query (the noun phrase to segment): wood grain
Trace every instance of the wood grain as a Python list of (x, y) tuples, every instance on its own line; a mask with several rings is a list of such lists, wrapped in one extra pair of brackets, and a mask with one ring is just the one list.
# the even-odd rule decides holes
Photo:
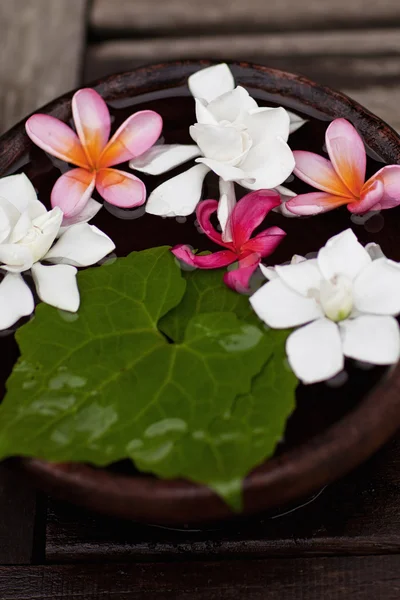
[(0, 133), (31, 112), (45, 103), (76, 86), (80, 72), (80, 64), (83, 47), (85, 27), (86, 0), (14, 0), (10, 2), (0, 2), (0, 53), (2, 57), (0, 64)]
[(368, 25), (374, 27), (380, 24), (400, 23), (400, 16), (397, 0), (381, 0), (377, 3), (366, 0), (334, 0), (308, 0), (306, 7), (297, 0), (281, 0), (277, 2), (267, 2), (263, 0), (203, 0), (199, 6), (198, 0), (170, 0), (162, 2), (156, 0), (94, 0), (90, 22), (94, 31), (111, 33), (115, 30), (120, 36), (122, 31), (140, 32), (148, 34), (158, 32), (171, 34), (178, 29), (185, 31), (209, 31), (215, 28), (219, 31), (236, 29), (238, 31), (250, 30), (271, 31), (278, 29), (304, 29), (311, 30), (317, 26), (324, 29), (339, 25), (347, 27), (353, 25), (359, 27)]
[(0, 597), (4, 600), (95, 600), (102, 598), (114, 598), (120, 600), (138, 600), (144, 598), (163, 600), (260, 600), (346, 600), (397, 600), (400, 596), (400, 556), (384, 556), (300, 559), (277, 559), (245, 561), (164, 563), (158, 564), (115, 564), (72, 566), (49, 566), (20, 568), (0, 567)]
[(97, 516), (87, 511), (54, 501), (50, 503), (47, 522), (47, 560), (54, 562), (105, 560), (109, 561), (144, 560), (178, 560), (214, 558), (323, 555), (340, 554), (367, 554), (400, 553), (400, 435), (369, 461), (346, 478), (326, 488), (317, 499), (297, 511), (276, 518), (285, 508), (260, 518), (241, 520), (195, 531), (184, 531), (148, 526)]

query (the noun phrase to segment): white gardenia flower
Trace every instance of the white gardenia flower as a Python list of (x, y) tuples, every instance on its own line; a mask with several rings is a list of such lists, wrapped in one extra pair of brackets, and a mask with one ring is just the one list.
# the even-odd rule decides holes
[(319, 252), (317, 258), (305, 260), (299, 257), (289, 265), (261, 269), (269, 281), (250, 298), (251, 305), (259, 317), (271, 328), (282, 328), (301, 327), (290, 334), (287, 340), (286, 349), (289, 362), (297, 377), (306, 384), (322, 381), (332, 377), (344, 368), (344, 356), (375, 365), (394, 365), (400, 358), (400, 327), (394, 316), (400, 314), (400, 264), (386, 258), (374, 243), (365, 248), (358, 242), (354, 233), (349, 229), (330, 239)]
[[(22, 317), (30, 315), (34, 309), (34, 299), (31, 291), (21, 274), (30, 270), (36, 287), (37, 294), (42, 301), (61, 309), (76, 312), (79, 307), (79, 293), (76, 280), (77, 266), (88, 266), (97, 262), (113, 250), (115, 246), (111, 239), (95, 227), (82, 222), (63, 229), (63, 214), (60, 208), (56, 207), (49, 211), (38, 199), (33, 185), (24, 174), (0, 178), (0, 269), (6, 272), (0, 284), (0, 331), (9, 328)], [(49, 266), (41, 264), (41, 261), (57, 263)]]
[(236, 182), (248, 189), (254, 190), (275, 188), (291, 196), (291, 192), (279, 187), (293, 171), (295, 163), (293, 154), (287, 143), (289, 134), (301, 126), (305, 121), (281, 108), (261, 108), (243, 87), (236, 87), (232, 73), (226, 64), (220, 64), (199, 71), (189, 77), (188, 83), (190, 91), (195, 98), (197, 123), (190, 127), (190, 134), (196, 145), (158, 145), (129, 163), (132, 169), (154, 175), (162, 174), (191, 159), (196, 158), (197, 165), (179, 175), (164, 182), (150, 194), (146, 207), (148, 213), (165, 216), (185, 216), (191, 214), (200, 200), (204, 178), (210, 170), (215, 172), (223, 182)]

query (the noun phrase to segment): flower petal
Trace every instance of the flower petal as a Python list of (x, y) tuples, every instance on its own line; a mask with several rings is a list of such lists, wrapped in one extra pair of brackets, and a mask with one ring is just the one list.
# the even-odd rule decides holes
[(275, 226), (267, 229), (248, 241), (243, 246), (243, 250), (257, 253), (259, 257), (264, 258), (272, 254), (277, 247), (283, 240), (287, 233), (280, 228)]
[(284, 283), (294, 291), (306, 297), (311, 289), (319, 290), (322, 278), (321, 272), (318, 267), (318, 263), (317, 259), (309, 259), (287, 265), (280, 266), (276, 266), (275, 270), (278, 275), (284, 282)]
[(366, 313), (370, 313), (378, 315), (396, 315), (400, 313), (400, 265), (384, 257), (374, 260), (359, 273), (354, 282), (353, 287), (353, 295), (354, 305), (357, 310)]
[(155, 144), (161, 134), (163, 123), (161, 116), (157, 113), (151, 110), (144, 110), (136, 113), (131, 116), (120, 126), (107, 145), (102, 154), (99, 160), (98, 167), (110, 167), (127, 161), (136, 158), (144, 153)]
[(344, 361), (340, 335), (337, 325), (328, 319), (322, 318), (299, 329), (292, 333), (287, 340), (286, 349), (289, 363), (295, 374), (303, 383), (308, 384), (316, 383), (329, 379), (341, 371), (344, 365)]
[(238, 181), (243, 179), (247, 176), (242, 169), (232, 166), (223, 162), (207, 158), (199, 158), (195, 161), (208, 167), (208, 170), (211, 170), (225, 181)]
[(67, 265), (59, 265), (45, 266), (39, 263), (35, 263), (31, 270), (38, 296), (43, 302), (60, 309), (72, 312), (76, 312), (79, 308), (80, 300), (76, 278), (77, 268)]
[(235, 85), (234, 79), (231, 71), (227, 64), (224, 63), (199, 70), (188, 78), (188, 84), (191, 94), (196, 98), (202, 98), (209, 102), (210, 102), (221, 95), (234, 89)]
[(196, 143), (200, 149), (202, 154), (207, 158), (221, 162), (232, 164), (233, 161), (237, 162), (247, 149), (244, 146), (242, 133), (232, 126), (212, 125), (203, 125), (197, 124), (190, 127), (190, 134), (192, 138)]
[(3, 279), (0, 284), (0, 330), (5, 330), (12, 326), (22, 317), (30, 315), (34, 309), (34, 300), (33, 295), (30, 289), (20, 274), (8, 273)]
[(353, 125), (343, 118), (333, 120), (326, 132), (326, 144), (329, 156), (332, 163), (337, 174), (353, 195), (359, 196), (365, 180), (366, 168), (366, 154), (364, 144), (360, 136)]
[(371, 210), (379, 210), (381, 207), (381, 201), (384, 194), (384, 187), (383, 182), (378, 179), (377, 178), (373, 183), (368, 185), (368, 187), (364, 186), (365, 190), (363, 189), (360, 200), (348, 204), (348, 210), (354, 214), (360, 214), (365, 213)]
[(243, 121), (247, 128), (248, 133), (253, 141), (254, 145), (260, 143), (267, 138), (272, 139), (280, 136), (286, 143), (289, 135), (290, 119), (288, 113), (283, 107), (276, 108), (258, 108), (249, 112), (244, 116)]
[(286, 203), (297, 195), (297, 194), (285, 187), (280, 185), (273, 188), (278, 192), (280, 196), (281, 202), (280, 206), (274, 207), (273, 211), (282, 215), (289, 218), (294, 218), (298, 216), (287, 209)]
[(372, 262), (368, 253), (365, 249), (358, 241), (354, 233), (351, 229), (347, 229), (339, 234), (330, 238), (324, 247), (319, 251), (317, 259), (319, 268), (324, 278), (329, 280), (338, 275), (342, 275), (347, 277), (352, 280), (366, 267)]
[(314, 298), (307, 298), (295, 292), (291, 289), (280, 279), (273, 279), (264, 285), (250, 298), (250, 302), (258, 317), (271, 327), (281, 329), (298, 326), (322, 317), (324, 314)]
[(331, 162), (323, 157), (314, 153), (306, 151), (294, 151), (295, 163), (294, 174), (300, 179), (315, 188), (333, 195), (354, 198), (337, 174)]
[(90, 198), (94, 189), (96, 180), (96, 175), (85, 169), (78, 168), (64, 173), (56, 182), (51, 193), (51, 205), (54, 207), (58, 206), (63, 212), (66, 218), (77, 216), (83, 210)]
[(81, 223), (68, 228), (45, 256), (45, 260), (56, 263), (68, 264), (74, 266), (85, 267), (95, 264), (115, 249), (115, 245), (110, 238), (96, 227), (85, 223)]
[(85, 223), (91, 220), (99, 211), (102, 207), (102, 204), (96, 201), (92, 198), (90, 198), (87, 203), (84, 207), (81, 212), (71, 217), (64, 217), (59, 233), (60, 234), (64, 233), (65, 230), (71, 226), (80, 223)]
[(55, 207), (50, 211), (36, 218), (32, 223), (32, 228), (25, 237), (19, 241), (19, 245), (22, 245), (30, 249), (34, 262), (41, 260), (48, 251), (58, 234), (63, 217), (63, 213), (59, 207)]
[(72, 110), (75, 126), (81, 143), (87, 157), (88, 163), (93, 166), (96, 166), (99, 157), (107, 144), (110, 135), (111, 127), (111, 123), (110, 114), (107, 105), (103, 99), (95, 90), (88, 88), (84, 88), (75, 93), (72, 100)]
[(206, 255), (195, 255), (189, 246), (181, 245), (176, 245), (171, 251), (175, 257), (189, 265), (203, 269), (211, 269), (220, 268), (231, 264), (237, 260), (236, 254), (229, 250), (225, 250)]
[(0, 197), (3, 198), (13, 205), (20, 213), (24, 212), (28, 207), (30, 205), (38, 201), (36, 192), (34, 186), (25, 174), (18, 174), (0, 178)]
[(46, 152), (62, 160), (73, 164), (83, 168), (87, 168), (89, 164), (85, 153), (77, 135), (70, 127), (61, 121), (48, 115), (40, 114), (35, 114), (27, 120), (25, 126), (27, 134), (34, 143)]
[[(15, 206), (10, 202), (3, 197), (0, 196), (0, 243), (5, 242), (10, 235), (21, 218), (21, 214)], [(28, 216), (25, 210), (23, 214)]]
[(293, 171), (295, 164), (293, 153), (288, 145), (283, 139), (277, 137), (263, 142), (251, 148), (243, 162), (241, 162), (240, 167), (246, 174), (246, 179), (240, 182), (246, 188), (255, 190), (262, 189), (271, 189), (283, 183)]
[(289, 133), (292, 134), (305, 124), (307, 121), (295, 113), (291, 111), (287, 110), (287, 112), (289, 115), (290, 120), (290, 124)]
[(197, 145), (183, 145), (179, 144), (165, 145), (158, 144), (154, 146), (137, 158), (131, 160), (129, 164), (130, 168), (151, 175), (159, 175), (167, 172), (184, 163), (202, 154)]
[(197, 123), (201, 124), (216, 125), (218, 122), (209, 110), (208, 108), (208, 104), (204, 99), (195, 98), (195, 105), (196, 117)]
[(263, 221), (267, 215), (272, 209), (280, 204), (280, 198), (278, 193), (271, 190), (264, 190), (262, 189), (248, 194), (241, 199), (236, 205), (231, 214), (231, 226), (235, 247), (240, 248), (243, 244), (249, 240), (253, 232)]
[(15, 273), (19, 273), (30, 269), (33, 263), (33, 256), (31, 251), (28, 247), (17, 244), (0, 244), (0, 266), (7, 271)]
[(329, 194), (325, 192), (312, 192), (314, 193), (300, 194), (291, 199), (288, 200), (285, 205), (286, 210), (298, 216), (308, 216), (330, 211), (343, 205), (349, 203), (349, 198)]
[(201, 202), (197, 205), (196, 214), (197, 219), (202, 229), (209, 239), (215, 242), (216, 244), (224, 246), (225, 244), (222, 239), (221, 234), (215, 230), (214, 226), (210, 223), (210, 216), (218, 210), (218, 202), (215, 200), (206, 200)]
[(349, 319), (340, 323), (339, 324), (342, 340), (342, 345), (345, 356), (376, 365), (387, 365), (396, 363), (399, 359), (400, 355), (400, 336), (399, 325), (395, 318), (388, 316), (363, 315), (353, 319)]
[(104, 168), (97, 173), (96, 182), (96, 188), (101, 196), (110, 204), (124, 208), (130, 208), (142, 205), (146, 199), (146, 188), (143, 182), (133, 174), (113, 168)]
[[(400, 165), (389, 165), (384, 167), (374, 174), (366, 184), (366, 186), (378, 180), (383, 182), (384, 188), (384, 192), (380, 202), (380, 207), (378, 208), (385, 209), (392, 208), (400, 204)], [(1, 196), (1, 189), (0, 194)]]
[(184, 172), (164, 182), (159, 186), (150, 194), (146, 207), (146, 212), (150, 214), (166, 216), (186, 216), (193, 213), (199, 201), (200, 201), (204, 179), (209, 170), (205, 165), (199, 164)]
[(233, 122), (240, 117), (251, 110), (258, 109), (257, 103), (242, 86), (238, 86), (233, 90), (219, 96), (212, 101), (207, 105), (207, 109), (217, 122), (226, 121)]
[(223, 242), (232, 242), (233, 238), (231, 226), (231, 220), (230, 218), (233, 210), (236, 204), (236, 197), (234, 183), (232, 182), (227, 182), (220, 178), (219, 183), (220, 193), (220, 197), (218, 205), (217, 214), (218, 219), (222, 232), (222, 238)]
[(238, 268), (230, 270), (224, 275), (224, 281), (226, 285), (235, 291), (242, 294), (250, 292), (249, 284), (251, 277), (257, 268), (260, 262), (259, 254), (253, 253), (252, 254), (243, 259), (239, 260)]

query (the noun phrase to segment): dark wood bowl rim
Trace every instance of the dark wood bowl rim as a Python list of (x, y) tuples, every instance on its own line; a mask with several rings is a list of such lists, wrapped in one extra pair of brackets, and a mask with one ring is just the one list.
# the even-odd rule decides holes
[[(244, 483), (244, 513), (249, 514), (292, 501), (321, 487), (354, 468), (373, 453), (396, 431), (400, 424), (400, 365), (396, 365), (390, 378), (381, 383), (350, 412), (339, 421), (307, 442), (268, 461), (249, 474)], [(53, 464), (36, 459), (23, 458), (11, 462), (48, 492), (95, 510), (122, 517), (164, 524), (191, 523), (221, 519), (233, 516), (228, 507), (207, 487), (180, 480), (164, 481), (146, 475), (128, 476), (79, 464)], [(237, 83), (252, 88), (260, 88), (285, 97), (285, 101), (295, 109), (297, 102), (319, 109), (329, 119), (341, 116), (348, 119), (356, 125), (367, 145), (374, 149), (390, 164), (400, 163), (400, 139), (394, 130), (360, 105), (343, 94), (299, 76), (250, 63), (229, 63), (232, 67)], [(192, 72), (213, 63), (209, 61), (177, 61), (138, 69), (98, 80), (92, 86), (108, 101), (136, 93), (141, 94), (168, 87), (183, 86)], [(25, 155), (30, 143), (24, 131), (25, 119), (0, 138), (0, 174), (4, 175)], [(39, 110), (64, 120), (70, 119), (72, 91)]]

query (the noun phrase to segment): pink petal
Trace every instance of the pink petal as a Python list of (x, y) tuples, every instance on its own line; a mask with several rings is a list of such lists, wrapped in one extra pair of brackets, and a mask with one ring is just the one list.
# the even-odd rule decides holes
[(224, 280), (225, 284), (238, 293), (250, 293), (249, 284), (250, 278), (259, 265), (261, 258), (256, 254), (252, 254), (247, 257), (239, 261), (239, 268), (227, 272), (224, 276)]
[(146, 201), (146, 188), (143, 182), (133, 174), (115, 169), (108, 169), (102, 169), (97, 173), (96, 182), (96, 188), (101, 196), (109, 203), (122, 208), (130, 208), (141, 205)]
[(353, 195), (359, 197), (365, 180), (366, 168), (366, 154), (364, 144), (359, 134), (351, 123), (344, 119), (340, 118), (333, 121), (328, 128), (326, 132), (326, 142), (328, 153), (336, 172), (345, 185)]
[(331, 162), (323, 157), (319, 155), (306, 151), (294, 151), (295, 164), (294, 174), (300, 179), (313, 187), (325, 192), (335, 195), (344, 196), (351, 196), (349, 191), (338, 176), (335, 171)]
[(196, 216), (199, 223), (205, 234), (213, 241), (217, 244), (223, 246), (230, 247), (230, 244), (223, 243), (221, 233), (217, 232), (213, 226), (210, 221), (210, 217), (213, 213), (217, 211), (218, 207), (218, 202), (215, 200), (206, 200), (199, 203), (196, 210)]
[(113, 136), (104, 150), (100, 160), (101, 167), (108, 167), (125, 162), (141, 155), (154, 145), (161, 133), (163, 124), (162, 117), (157, 113), (150, 110), (144, 110), (134, 114), (125, 121), (119, 128)]
[(332, 210), (349, 202), (349, 198), (333, 195), (323, 192), (314, 192), (316, 193), (300, 194), (286, 202), (286, 208), (294, 214), (306, 216), (318, 214)]
[(89, 162), (92, 166), (96, 166), (97, 160), (105, 147), (109, 139), (111, 128), (111, 122), (108, 108), (102, 97), (95, 90), (88, 88), (80, 90), (74, 94), (72, 101), (72, 109), (75, 126)]
[(400, 165), (390, 165), (384, 167), (371, 177), (371, 179), (365, 184), (366, 186), (372, 183), (373, 181), (378, 180), (382, 181), (384, 186), (384, 192), (380, 202), (380, 208), (385, 209), (392, 208), (400, 204)]
[[(361, 199), (355, 202), (348, 204), (348, 210), (353, 213), (358, 214), (366, 213), (368, 211), (381, 208), (381, 202), (384, 192), (384, 185), (382, 181), (377, 179), (367, 186), (364, 186), (365, 190), (361, 195)], [(400, 201), (400, 194), (399, 199)]]
[(35, 114), (27, 120), (25, 126), (27, 134), (34, 143), (46, 152), (62, 160), (84, 168), (88, 168), (88, 161), (82, 147), (78, 137), (70, 127), (61, 121), (53, 117), (42, 114)]
[(95, 184), (95, 174), (86, 169), (78, 168), (67, 172), (60, 177), (56, 182), (51, 193), (51, 205), (54, 207), (58, 206), (63, 212), (65, 217), (70, 218), (80, 213), (83, 209), (91, 197)]
[(264, 258), (272, 254), (277, 247), (282, 241), (286, 235), (285, 231), (278, 227), (274, 226), (267, 229), (248, 241), (243, 246), (243, 250), (247, 251), (249, 250), (258, 253), (260, 257)]
[(257, 190), (243, 197), (236, 205), (231, 214), (231, 229), (233, 238), (233, 242), (236, 248), (240, 248), (243, 244), (247, 242), (253, 232), (262, 222), (270, 210), (280, 205), (280, 197), (278, 193), (270, 190)]
[(233, 263), (237, 260), (236, 254), (229, 250), (225, 250), (203, 256), (195, 255), (190, 247), (183, 245), (176, 245), (171, 251), (176, 258), (189, 265), (203, 269), (213, 269), (223, 267)]

